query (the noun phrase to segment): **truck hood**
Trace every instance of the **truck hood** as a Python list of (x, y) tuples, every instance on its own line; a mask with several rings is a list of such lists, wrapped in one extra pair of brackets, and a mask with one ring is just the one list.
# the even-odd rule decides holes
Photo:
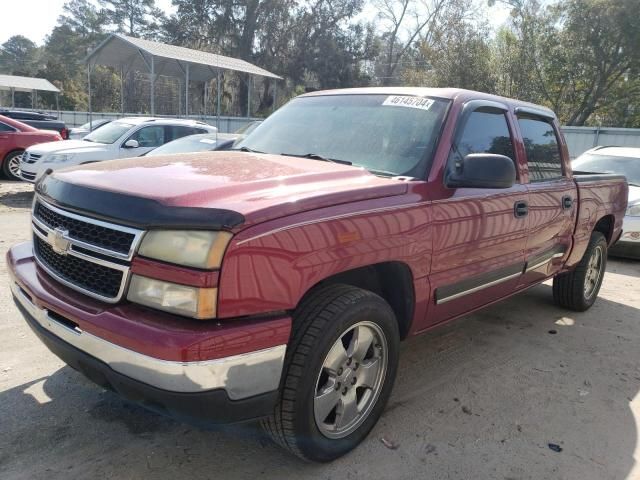
[(106, 151), (108, 149), (106, 145), (79, 140), (67, 140), (63, 142), (50, 142), (39, 144), (29, 149), (30, 152), (38, 154), (45, 154), (54, 153), (58, 154), (65, 153), (97, 153)]
[(227, 151), (223, 152), (207, 152), (107, 161), (54, 172), (51, 176), (54, 181), (151, 200), (165, 206), (206, 208), (236, 212), (243, 216), (245, 226), (300, 212), (344, 203), (403, 194), (407, 191), (407, 184), (399, 180), (375, 176), (362, 168), (316, 160), (274, 155)]

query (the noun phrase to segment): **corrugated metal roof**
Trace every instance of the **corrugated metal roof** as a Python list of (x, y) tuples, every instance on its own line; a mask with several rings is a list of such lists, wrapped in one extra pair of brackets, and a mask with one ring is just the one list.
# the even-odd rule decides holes
[(272, 78), (282, 78), (275, 74), (242, 60), (202, 51), (127, 36), (120, 34), (112, 34), (85, 58), (96, 64), (118, 67), (135, 68), (148, 71), (150, 59), (143, 58), (139, 53), (154, 57), (154, 70), (157, 75), (183, 76), (182, 68), (179, 63), (190, 64), (190, 77), (194, 80), (208, 80), (215, 76), (215, 69), (232, 70)]
[(29, 92), (35, 90), (41, 91), (60, 92), (60, 90), (47, 80), (40, 78), (7, 75), (0, 74), (0, 90), (6, 90), (15, 89), (15, 91), (22, 91)]

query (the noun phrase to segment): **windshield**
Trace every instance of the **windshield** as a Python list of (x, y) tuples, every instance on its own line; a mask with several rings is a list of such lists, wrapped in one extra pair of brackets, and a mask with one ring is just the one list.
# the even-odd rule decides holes
[(240, 128), (234, 132), (235, 134), (246, 135), (247, 135), (263, 122), (261, 121), (252, 121)]
[(131, 124), (115, 121), (117, 122), (112, 122), (90, 133), (82, 139), (85, 141), (104, 144), (112, 144), (134, 126)]
[(273, 114), (256, 128), (250, 135), (234, 146), (234, 149), (246, 149), (265, 153), (282, 154), (343, 162), (363, 167), (377, 174), (400, 176), (423, 177), (427, 164), (430, 160), (449, 101), (421, 97), (390, 95), (353, 95), (300, 97), (293, 100)]
[(90, 129), (90, 125), (92, 125), (92, 129), (95, 129), (109, 122), (109, 120), (101, 119), (103, 120), (95, 120), (90, 123), (88, 122), (80, 126), (79, 128), (84, 130), (88, 130)]
[(154, 156), (171, 154), (204, 151), (213, 149), (216, 145), (216, 134), (200, 134), (185, 137), (172, 141), (149, 152), (146, 156)]
[(640, 158), (636, 158), (612, 156), (585, 153), (572, 162), (572, 169), (579, 171), (598, 173), (611, 173), (625, 175), (629, 184), (640, 185)]

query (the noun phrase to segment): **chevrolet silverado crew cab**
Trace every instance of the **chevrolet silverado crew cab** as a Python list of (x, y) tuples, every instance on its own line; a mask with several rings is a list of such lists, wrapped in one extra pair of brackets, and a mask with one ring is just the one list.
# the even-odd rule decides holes
[(225, 423), (259, 418), (274, 441), (306, 460), (328, 461), (343, 455), (362, 441), (381, 416), (396, 377), (400, 341), (553, 278), (553, 297), (560, 306), (582, 312), (595, 302), (605, 273), (608, 246), (618, 239), (628, 199), (625, 177), (606, 174), (573, 176), (556, 116), (547, 108), (466, 90), (411, 88), (369, 88), (311, 93), (296, 98), (269, 117), (231, 151), (196, 153), (102, 162), (46, 174), (37, 184), (32, 213), (33, 241), (13, 247), (7, 254), (13, 296), (27, 323), (51, 351), (99, 385), (150, 408), (186, 420)]

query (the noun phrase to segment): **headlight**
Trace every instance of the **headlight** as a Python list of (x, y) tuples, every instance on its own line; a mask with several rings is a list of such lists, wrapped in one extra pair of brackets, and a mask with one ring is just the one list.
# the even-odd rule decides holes
[(640, 203), (629, 206), (626, 212), (626, 215), (636, 217), (640, 216)]
[(131, 301), (154, 308), (181, 315), (202, 319), (214, 318), (216, 314), (217, 288), (201, 288), (176, 284), (133, 274), (132, 275), (127, 298)]
[(71, 159), (71, 154), (55, 154), (48, 157), (47, 156), (43, 162), (44, 163), (60, 163), (68, 161)]
[(199, 231), (150, 231), (144, 237), (138, 253), (146, 257), (180, 265), (204, 269), (220, 268), (224, 251), (232, 235), (227, 232)]

